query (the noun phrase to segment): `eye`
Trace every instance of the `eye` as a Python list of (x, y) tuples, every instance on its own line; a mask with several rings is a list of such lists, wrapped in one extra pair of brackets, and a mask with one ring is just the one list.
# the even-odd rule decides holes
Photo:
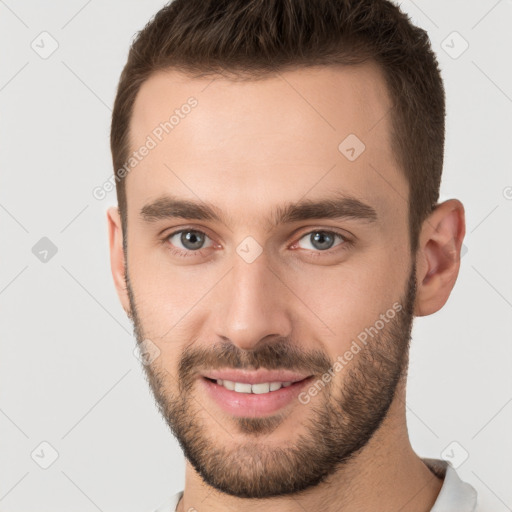
[[(343, 242), (348, 245), (349, 241), (345, 237), (338, 233), (324, 230), (315, 230), (304, 235), (297, 243), (299, 247), (310, 250), (314, 250), (323, 252), (339, 245)], [(305, 246), (300, 244), (302, 240), (306, 240)], [(341, 241), (339, 243), (335, 243), (337, 238)]]
[[(178, 253), (196, 252), (212, 245), (212, 242), (206, 234), (198, 230), (190, 229), (185, 229), (183, 230), (177, 231), (167, 236), (166, 239)], [(210, 245), (204, 246), (206, 240), (210, 240)]]
[[(207, 256), (207, 250), (217, 245), (202, 231), (196, 229), (188, 228), (176, 231), (164, 237), (163, 240), (173, 254), (180, 257), (195, 256)], [(341, 245), (340, 250), (348, 249), (352, 243), (350, 239), (339, 233), (328, 230), (314, 230), (302, 236), (291, 248), (299, 247), (313, 252), (310, 256), (317, 256), (325, 252), (330, 253), (330, 249)]]

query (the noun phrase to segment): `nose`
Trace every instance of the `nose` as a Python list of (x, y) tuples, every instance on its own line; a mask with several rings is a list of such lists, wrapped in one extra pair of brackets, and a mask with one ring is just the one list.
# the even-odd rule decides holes
[(214, 299), (217, 304), (215, 319), (215, 333), (219, 338), (227, 339), (240, 348), (246, 350), (252, 350), (264, 339), (270, 336), (286, 337), (290, 336), (292, 327), (290, 306), (293, 302), (289, 298), (290, 292), (278, 272), (269, 265), (268, 259), (263, 252), (257, 259), (249, 263), (235, 253), (233, 260), (233, 267), (220, 286), (214, 291), (217, 295)]

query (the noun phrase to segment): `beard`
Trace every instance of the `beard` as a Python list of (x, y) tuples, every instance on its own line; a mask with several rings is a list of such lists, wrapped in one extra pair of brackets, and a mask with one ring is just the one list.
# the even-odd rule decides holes
[[(367, 444), (385, 419), (400, 382), (405, 381), (416, 294), (416, 266), (414, 262), (408, 280), (406, 294), (398, 301), (403, 307), (340, 371), (342, 375), (329, 381), (313, 402), (296, 407), (304, 407), (303, 433), (283, 446), (264, 441), (286, 418), (286, 414), (278, 413), (264, 417), (232, 417), (226, 427), (203, 407), (192, 391), (201, 370), (227, 368), (254, 369), (260, 368), (292, 370), (320, 377), (335, 365), (322, 351), (304, 351), (288, 339), (279, 338), (249, 351), (240, 349), (228, 341), (203, 348), (186, 348), (181, 355), (176, 377), (158, 363), (159, 359), (143, 366), (149, 384), (161, 413), (181, 447), (185, 456), (205, 483), (221, 492), (241, 498), (266, 498), (295, 494), (324, 482), (359, 452)], [(145, 338), (143, 322), (137, 313), (136, 302), (127, 274), (126, 279), (135, 334), (139, 346)], [(219, 442), (225, 431), (227, 439), (233, 425), (248, 438), (243, 442)], [(221, 429), (220, 435), (210, 434), (216, 429)]]

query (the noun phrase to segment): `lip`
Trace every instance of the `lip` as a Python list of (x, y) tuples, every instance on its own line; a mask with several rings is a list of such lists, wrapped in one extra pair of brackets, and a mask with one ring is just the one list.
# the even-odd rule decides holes
[[(260, 417), (275, 413), (286, 407), (298, 403), (297, 398), (301, 391), (305, 387), (311, 382), (314, 377), (310, 376), (303, 378), (303, 380), (293, 382), (289, 387), (282, 387), (278, 390), (263, 394), (241, 393), (229, 390), (203, 376), (198, 379), (203, 392), (220, 407), (223, 411), (232, 416), (247, 417)], [(237, 376), (236, 382), (254, 383), (269, 382), (289, 382), (286, 380), (281, 380), (281, 378), (273, 380), (261, 380), (257, 382), (238, 380), (241, 377)], [(229, 372), (224, 372), (225, 375), (229, 375)], [(279, 372), (273, 372), (274, 376)], [(231, 380), (227, 376), (226, 380)]]

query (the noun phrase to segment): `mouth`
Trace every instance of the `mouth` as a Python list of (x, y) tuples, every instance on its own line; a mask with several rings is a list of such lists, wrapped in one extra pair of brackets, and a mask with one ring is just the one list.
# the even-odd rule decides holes
[(289, 372), (273, 372), (265, 371), (251, 372), (236, 370), (210, 372), (201, 376), (199, 380), (207, 396), (223, 410), (233, 416), (257, 417), (274, 413), (290, 405), (298, 403), (297, 398), (302, 389), (313, 380), (314, 375), (305, 375)]

